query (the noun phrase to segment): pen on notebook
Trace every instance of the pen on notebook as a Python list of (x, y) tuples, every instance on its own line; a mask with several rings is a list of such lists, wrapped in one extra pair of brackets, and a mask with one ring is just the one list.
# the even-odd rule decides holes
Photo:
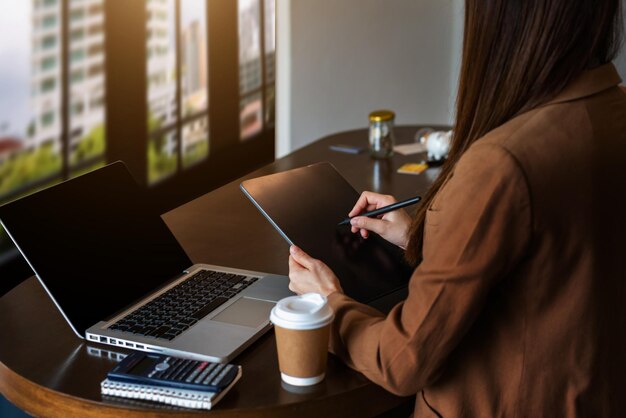
[[(390, 205), (386, 206), (367, 212), (357, 215), (359, 217), (375, 217), (392, 211), (412, 205), (418, 203), (421, 199), (420, 195), (415, 197), (401, 201), (395, 203)], [(345, 225), (349, 225), (352, 218), (346, 218), (338, 224), (340, 226)]]

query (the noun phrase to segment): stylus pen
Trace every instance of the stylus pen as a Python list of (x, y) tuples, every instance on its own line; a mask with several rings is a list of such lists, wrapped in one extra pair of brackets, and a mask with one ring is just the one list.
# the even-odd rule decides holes
[[(393, 204), (376, 209), (372, 211), (366, 212), (362, 214), (356, 215), (359, 217), (374, 217), (399, 209), (418, 203), (421, 199), (420, 195), (415, 197), (405, 200), (397, 202)], [(345, 225), (349, 225), (352, 218), (346, 218), (338, 224), (340, 226)]]

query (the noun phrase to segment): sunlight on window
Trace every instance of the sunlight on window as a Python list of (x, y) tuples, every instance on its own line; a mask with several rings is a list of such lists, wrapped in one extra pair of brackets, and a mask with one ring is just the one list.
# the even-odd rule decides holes
[(61, 150), (61, 73), (60, 64), (61, 46), (60, 5), (56, 2), (41, 2), (22, 1), (13, 3), (11, 8), (4, 8), (0, 18), (0, 110), (0, 204), (28, 192), (32, 189), (56, 179), (60, 174), (62, 165)]
[(181, 5), (180, 28), (181, 56), (181, 107), (183, 120), (182, 133), (182, 162), (183, 168), (187, 168), (207, 159), (209, 151), (209, 136), (207, 111), (208, 107), (208, 44), (206, 0), (180, 0)]
[(208, 155), (208, 146), (209, 148), (208, 136), (209, 132), (208, 127), (208, 117), (200, 117), (184, 124), (182, 129), (183, 147), (183, 167), (187, 168), (196, 164), (204, 160)]
[(153, 184), (175, 174), (178, 166), (178, 156), (176, 136), (176, 131), (161, 131), (152, 136), (148, 144), (148, 183)]
[(178, 140), (175, 128), (177, 121), (177, 109), (176, 86), (177, 81), (176, 60), (176, 12), (174, 0), (151, 0), (146, 3), (148, 20), (147, 21), (148, 121), (149, 134), (148, 149), (148, 180), (151, 185), (176, 173), (178, 161)]
[(181, 67), (181, 83), (182, 87), (181, 104), (183, 117), (191, 115), (207, 109), (207, 98), (208, 72), (207, 49), (206, 6), (205, 0), (181, 0), (181, 20), (180, 25), (181, 31), (180, 35), (182, 60)]
[[(77, 16), (69, 22), (69, 39), (70, 60), (69, 64), (70, 80), (70, 110), (69, 165), (72, 170), (72, 177), (104, 164), (106, 145), (105, 120), (105, 111), (104, 32), (92, 29), (104, 26), (103, 0), (92, 0), (88, 2), (80, 0), (71, 0), (69, 4), (71, 16), (74, 12)], [(74, 51), (81, 51), (84, 59), (73, 60)]]
[(260, 4), (259, 0), (238, 0), (239, 62), (240, 106), (240, 136), (242, 140), (250, 139), (262, 131), (263, 127), (263, 110), (262, 95), (259, 91), (262, 87), (261, 31), (261, 23)]
[(265, 60), (265, 80), (266, 84), (265, 91), (265, 123), (269, 126), (273, 126), (275, 121), (275, 89), (274, 85), (276, 72), (275, 67), (276, 41), (276, 0), (264, 0), (265, 16), (264, 26)]

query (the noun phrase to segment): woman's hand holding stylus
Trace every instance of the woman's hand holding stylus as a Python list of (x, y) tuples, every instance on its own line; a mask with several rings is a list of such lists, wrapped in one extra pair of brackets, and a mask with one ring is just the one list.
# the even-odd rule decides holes
[(411, 218), (405, 210), (401, 209), (386, 213), (381, 218), (370, 218), (359, 216), (359, 214), (393, 204), (397, 201), (393, 196), (380, 194), (372, 192), (364, 191), (361, 195), (354, 207), (348, 215), (350, 217), (354, 217), (351, 221), (351, 229), (353, 233), (360, 233), (363, 238), (367, 238), (370, 231), (379, 235), (388, 241), (404, 249), (408, 242), (408, 234), (411, 223)]

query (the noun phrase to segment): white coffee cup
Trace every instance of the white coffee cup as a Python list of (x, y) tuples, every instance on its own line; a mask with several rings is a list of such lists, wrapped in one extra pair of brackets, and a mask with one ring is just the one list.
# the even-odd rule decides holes
[(282, 381), (295, 386), (305, 386), (317, 384), (323, 380), (325, 376), (330, 325), (334, 316), (333, 312), (324, 296), (316, 293), (309, 293), (303, 295), (290, 297), (280, 300), (272, 310), (270, 316), (270, 321), (274, 324), (276, 337), (279, 365)]

